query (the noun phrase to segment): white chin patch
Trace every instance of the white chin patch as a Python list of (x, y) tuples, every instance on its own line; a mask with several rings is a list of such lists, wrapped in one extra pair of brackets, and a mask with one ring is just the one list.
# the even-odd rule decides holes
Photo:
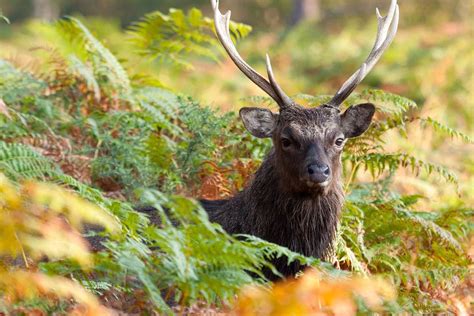
[(329, 185), (329, 181), (327, 181), (320, 183), (315, 183), (311, 181), (306, 181), (307, 186), (311, 188), (316, 187), (327, 187)]
[(329, 185), (329, 181), (324, 181), (326, 182), (323, 182), (319, 184), (317, 184), (321, 187), (325, 187)]

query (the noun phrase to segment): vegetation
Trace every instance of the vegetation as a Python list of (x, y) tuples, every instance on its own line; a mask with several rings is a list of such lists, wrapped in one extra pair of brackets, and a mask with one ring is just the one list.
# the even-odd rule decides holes
[[(2, 212), (0, 227), (1, 234), (0, 253), (3, 259), (0, 268), (0, 288), (3, 294), (1, 308), (9, 311), (8, 305), (19, 299), (31, 299), (41, 294), (53, 294), (60, 297), (73, 298), (77, 304), (77, 310), (85, 309), (97, 315), (106, 311), (96, 298), (77, 283), (60, 276), (49, 276), (35, 270), (31, 261), (46, 256), (52, 260), (70, 259), (75, 261), (81, 269), (90, 269), (93, 264), (93, 259), (78, 232), (84, 221), (91, 221), (105, 225), (111, 231), (118, 228), (116, 221), (109, 215), (94, 205), (86, 202), (60, 188), (51, 185), (32, 182), (25, 182), (18, 188), (4, 176), (0, 174), (0, 185)], [(12, 260), (21, 255), (23, 262), (15, 265), (23, 265), (27, 270), (10, 268), (16, 264)]]
[[(0, 54), (0, 313), (26, 313), (38, 310), (49, 314), (74, 312), (101, 315), (114, 309), (127, 313), (186, 312), (198, 307), (227, 310), (235, 306), (237, 313), (252, 315), (275, 311), (307, 311), (317, 299), (319, 312), (366, 313), (370, 310), (415, 313), (462, 312), (468, 299), (461, 291), (466, 286), (472, 258), (468, 256), (469, 239), (472, 235), (472, 181), (473, 161), (466, 150), (472, 147), (469, 88), (473, 78), (464, 79), (471, 66), (465, 52), (472, 48), (466, 25), (458, 24), (459, 36), (439, 35), (441, 45), (428, 42), (422, 53), (417, 45), (425, 31), (401, 31), (397, 44), (387, 55), (387, 65), (378, 68), (367, 82), (372, 87), (352, 96), (344, 106), (359, 102), (373, 102), (378, 108), (375, 122), (366, 134), (347, 143), (344, 158), (346, 202), (332, 261), (326, 264), (250, 236), (230, 236), (208, 220), (204, 211), (190, 197), (223, 198), (242, 188), (270, 147), (270, 142), (249, 137), (233, 111), (224, 114), (194, 99), (201, 98), (223, 103), (250, 95), (230, 70), (219, 75), (215, 63), (223, 56), (212, 34), (212, 23), (196, 8), (186, 13), (180, 10), (150, 13), (124, 34), (110, 26), (111, 33), (101, 39), (78, 18), (69, 18), (50, 25), (32, 22), (18, 29), (19, 38), (0, 42), (11, 54)], [(302, 24), (283, 37), (275, 54), (283, 72), (288, 67), (283, 61), (292, 60), (291, 70), (281, 83), (294, 91), (331, 92), (338, 83), (326, 80), (352, 71), (368, 48), (349, 46), (370, 36), (350, 29), (331, 41), (313, 42), (328, 35)], [(260, 272), (262, 267), (273, 269), (267, 259), (283, 255), (316, 268), (296, 281), (273, 286)], [(105, 250), (92, 254), (79, 234), (84, 222), (106, 226), (104, 231), (86, 229), (87, 233), (104, 242)], [(163, 225), (151, 226), (148, 217), (133, 210), (133, 204), (155, 205)], [(298, 95), (294, 98), (309, 106), (317, 106), (329, 98), (325, 95)], [(231, 28), (235, 41), (247, 38), (251, 27), (233, 22)], [(249, 97), (244, 102), (273, 107), (267, 98)], [(260, 55), (252, 41), (244, 41), (244, 50)], [(436, 61), (432, 78), (422, 75)], [(288, 305), (282, 306), (282, 293), (288, 293)], [(435, 115), (428, 115), (432, 108), (444, 106)], [(460, 113), (444, 118), (441, 111)], [(26, 279), (35, 280), (28, 289), (24, 286)]]

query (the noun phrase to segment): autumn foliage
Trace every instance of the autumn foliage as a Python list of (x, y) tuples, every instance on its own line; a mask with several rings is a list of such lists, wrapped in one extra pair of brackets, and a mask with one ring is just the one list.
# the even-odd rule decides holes
[[(374, 122), (365, 135), (347, 143), (342, 159), (346, 200), (332, 256), (324, 263), (251, 236), (229, 236), (220, 227), (209, 222), (206, 214), (192, 198), (220, 199), (229, 197), (243, 188), (271, 147), (270, 142), (248, 136), (235, 112), (221, 109), (237, 110), (241, 106), (275, 107), (269, 99), (251, 96), (256, 93), (223, 55), (213, 33), (212, 20), (196, 8), (186, 12), (177, 9), (149, 14), (125, 32), (107, 21), (70, 18), (50, 24), (33, 21), (4, 30), (14, 36), (0, 37), (0, 251), (0, 313), (104, 315), (110, 312), (134, 314), (236, 313), (242, 315), (349, 315), (371, 313), (413, 314), (470, 313), (472, 297), (472, 218), (473, 214), (472, 96), (471, 26), (468, 22), (445, 23), (431, 28), (402, 25), (396, 40), (361, 88), (342, 106), (370, 101), (378, 107)], [(262, 50), (272, 49), (280, 83), (294, 93), (304, 91), (315, 95), (295, 94), (294, 99), (307, 106), (318, 106), (330, 98), (323, 93), (330, 93), (358, 66), (370, 49), (374, 26), (366, 21), (356, 27), (300, 25), (281, 36), (262, 34), (249, 35), (250, 26), (231, 22), (231, 34), (243, 52), (258, 69)], [(267, 259), (283, 256), (312, 268), (294, 279), (271, 284), (260, 271), (273, 268)], [(101, 241), (104, 249), (92, 254), (85, 237)], [(147, 215), (134, 211), (134, 205), (153, 205), (158, 211)], [(149, 215), (159, 218), (162, 225), (150, 225)]]
[(389, 283), (380, 279), (354, 278), (329, 278), (315, 270), (311, 270), (294, 280), (275, 284), (269, 289), (262, 287), (249, 287), (244, 289), (240, 295), (236, 304), (236, 314), (244, 316), (263, 315), (267, 316), (302, 315), (327, 315), (348, 316), (357, 314), (358, 307), (355, 299), (361, 299), (364, 304), (372, 310), (377, 311), (385, 302), (394, 300), (396, 296), (396, 291)]

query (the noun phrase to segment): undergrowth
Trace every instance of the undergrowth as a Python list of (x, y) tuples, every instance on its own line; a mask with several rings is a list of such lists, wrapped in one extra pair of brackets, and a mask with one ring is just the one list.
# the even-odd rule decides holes
[[(344, 158), (346, 201), (332, 264), (320, 262), (250, 236), (229, 236), (217, 225), (209, 222), (205, 213), (190, 197), (218, 198), (233, 194), (244, 186), (270, 147), (270, 142), (249, 138), (234, 112), (222, 115), (192, 99), (163, 87), (159, 79), (128, 74), (133, 66), (121, 61), (76, 18), (68, 18), (48, 27), (60, 44), (50, 43), (36, 59), (45, 61), (40, 69), (25, 69), (6, 60), (0, 60), (0, 171), (17, 185), (27, 178), (53, 182), (75, 191), (85, 199), (118, 218), (122, 226), (119, 234), (95, 233), (106, 237), (103, 250), (94, 255), (94, 266), (87, 272), (73, 258), (40, 263), (40, 271), (50, 275), (68, 277), (115, 308), (134, 313), (138, 307), (172, 314), (171, 305), (190, 306), (197, 302), (228, 306), (242, 287), (251, 284), (267, 285), (260, 268), (274, 269), (267, 261), (271, 257), (284, 256), (318, 268), (333, 277), (347, 274), (331, 266), (365, 276), (382, 275), (400, 290), (398, 299), (385, 307), (390, 312), (434, 313), (446, 310), (448, 302), (435, 294), (439, 291), (452, 293), (467, 274), (469, 263), (464, 246), (472, 228), (472, 210), (464, 206), (427, 212), (416, 205), (424, 196), (400, 194), (393, 186), (393, 178), (401, 169), (456, 186), (456, 175), (447, 168), (403, 152), (389, 152), (385, 149), (387, 133), (394, 131), (404, 137), (408, 125), (419, 124), (446, 138), (453, 137), (472, 144), (472, 138), (429, 117), (416, 117), (417, 105), (411, 100), (378, 90), (367, 90), (353, 96), (345, 103), (372, 102), (377, 105), (377, 119), (366, 134), (347, 143)], [(218, 60), (220, 55), (213, 35), (211, 21), (195, 9), (186, 14), (174, 9), (167, 15), (155, 11), (131, 28), (130, 46), (139, 54), (157, 62), (189, 67), (188, 54)], [(147, 216), (132, 209), (136, 203), (156, 206), (162, 226), (152, 226)], [(237, 41), (250, 32), (249, 26), (232, 23), (232, 33)], [(316, 106), (327, 100), (327, 96), (298, 95), (311, 106)], [(269, 103), (265, 98), (252, 98), (253, 103)], [(112, 302), (122, 299), (124, 303), (114, 307)]]

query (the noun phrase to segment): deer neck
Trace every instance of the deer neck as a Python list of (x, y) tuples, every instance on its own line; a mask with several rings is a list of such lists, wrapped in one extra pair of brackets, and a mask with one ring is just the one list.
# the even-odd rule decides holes
[(274, 152), (272, 151), (262, 164), (251, 183), (244, 192), (247, 200), (250, 204), (248, 219), (252, 221), (252, 234), (287, 247), (292, 250), (311, 256), (322, 258), (330, 254), (332, 242), (335, 237), (338, 221), (344, 198), (339, 174), (335, 174), (334, 182), (324, 191), (316, 191), (311, 193), (288, 190), (289, 181), (283, 177), (276, 164)]

